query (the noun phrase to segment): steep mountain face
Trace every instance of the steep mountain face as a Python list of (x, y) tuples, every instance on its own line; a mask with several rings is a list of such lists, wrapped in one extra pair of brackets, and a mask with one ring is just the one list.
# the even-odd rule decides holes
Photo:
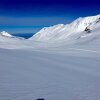
[(41, 41), (49, 41), (47, 42), (51, 41), (49, 42), (54, 41), (58, 41), (58, 40), (60, 41), (72, 39), (74, 37), (75, 39), (75, 37), (77, 38), (89, 36), (89, 33), (93, 33), (91, 32), (95, 30), (95, 29), (99, 29), (100, 27), (100, 15), (96, 15), (98, 16), (93, 16), (81, 18), (76, 19), (75, 21), (71, 23), (66, 25), (62, 24), (54, 25), (56, 26), (46, 27), (42, 29), (32, 37), (31, 36), (30, 40)]

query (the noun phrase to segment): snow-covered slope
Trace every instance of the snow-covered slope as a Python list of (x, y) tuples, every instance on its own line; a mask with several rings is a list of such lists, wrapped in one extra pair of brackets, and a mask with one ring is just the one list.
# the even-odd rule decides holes
[(10, 37), (14, 37), (13, 36), (5, 31), (1, 31), (3, 32), (0, 32), (0, 36)]
[(22, 40), (26, 38), (15, 36), (14, 36), (5, 31), (1, 31), (3, 32), (0, 32), (0, 40), (7, 40), (5, 41), (10, 40)]
[[(46, 27), (42, 29), (32, 37), (29, 39), (25, 39), (17, 37), (15, 37), (11, 35), (6, 32), (1, 32), (0, 35), (0, 47), (5, 48), (5, 47), (10, 48), (8, 47), (15, 48), (29, 47), (34, 48), (39, 48), (43, 47), (41, 48), (47, 47), (45, 48), (52, 47), (59, 47), (63, 46), (62, 48), (66, 46), (67, 47), (68, 45), (73, 46), (75, 45), (80, 46), (78, 45), (83, 46), (84, 42), (85, 44), (85, 46), (89, 47), (88, 43), (89, 45), (90, 43), (92, 47), (95, 45), (100, 45), (100, 15), (96, 15), (98, 16), (93, 16), (81, 18), (76, 19), (76, 20), (71, 23), (66, 25), (62, 24), (55, 25), (50, 27)], [(83, 45), (80, 45), (81, 44)]]
[[(77, 37), (80, 32), (82, 36), (84, 31), (89, 31), (85, 29), (89, 28), (87, 27), (91, 27), (91, 30), (93, 30), (98, 27), (100, 28), (100, 15), (96, 15), (98, 16), (93, 16), (81, 18), (76, 19), (75, 21), (71, 23), (66, 25), (62, 24), (54, 25), (56, 26), (47, 27), (42, 29), (32, 37), (31, 36), (30, 40), (43, 41), (49, 41), (49, 42), (57, 40), (63, 41), (61, 40), (68, 40), (72, 38), (70, 37), (77, 36), (75, 37), (79, 38)], [(79, 36), (80, 38), (80, 35)]]
[(100, 52), (95, 52), (87, 50), (68, 49), (64, 51), (62, 50), (56, 49), (58, 50), (52, 52), (47, 50), (46, 51), (41, 49), (40, 51), (32, 49), (30, 50), (10, 50), (0, 49), (0, 100), (36, 100), (39, 98), (43, 98), (46, 100), (100, 100)]
[[(36, 100), (39, 98), (43, 98), (46, 100), (100, 100), (100, 15), (96, 16), (83, 18), (80, 18), (70, 24), (64, 25), (62, 24), (43, 29), (30, 39), (20, 39), (18, 38), (12, 37), (7, 33), (4, 32), (0, 34), (0, 100)], [(68, 45), (67, 44), (71, 42), (73, 43)], [(53, 43), (50, 43), (52, 39)], [(13, 50), (9, 50), (7, 49), (12, 49)], [(33, 41), (36, 40), (38, 41)], [(63, 42), (58, 42), (61, 41)]]
[(24, 44), (24, 41), (25, 39), (21, 37), (17, 37), (12, 35), (5, 31), (1, 31), (3, 32), (0, 32), (0, 48), (7, 48), (5, 49), (11, 48), (15, 48), (13, 49), (18, 48), (26, 47), (27, 45), (26, 41)]

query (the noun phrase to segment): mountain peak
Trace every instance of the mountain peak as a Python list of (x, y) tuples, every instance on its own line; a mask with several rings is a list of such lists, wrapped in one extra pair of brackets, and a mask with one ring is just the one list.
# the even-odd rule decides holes
[(7, 37), (12, 37), (12, 35), (5, 31), (1, 31), (3, 32), (0, 32), (0, 35)]

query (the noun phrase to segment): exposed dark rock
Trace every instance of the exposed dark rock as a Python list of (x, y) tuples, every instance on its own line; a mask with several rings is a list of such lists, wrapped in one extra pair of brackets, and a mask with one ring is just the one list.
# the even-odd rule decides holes
[(100, 17), (99, 17), (96, 23), (100, 22)]
[(87, 33), (91, 33), (91, 30), (87, 27), (86, 26), (85, 30)]

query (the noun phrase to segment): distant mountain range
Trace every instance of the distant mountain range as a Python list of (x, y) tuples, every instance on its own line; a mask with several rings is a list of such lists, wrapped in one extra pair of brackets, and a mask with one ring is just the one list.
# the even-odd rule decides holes
[[(69, 24), (63, 25), (65, 24), (60, 24), (49, 27), (46, 27), (42, 29), (34, 35), (28, 39), (22, 38), (23, 37), (14, 36), (4, 31), (0, 33), (0, 42), (2, 46), (1, 46), (2, 48), (4, 43), (5, 45), (5, 42), (7, 46), (10, 44), (15, 46), (16, 45), (20, 45), (20, 47), (22, 46), (26, 47), (45, 46), (54, 46), (54, 45), (57, 46), (58, 44), (63, 45), (69, 45), (78, 44), (82, 44), (86, 43), (84, 44), (92, 43), (93, 41), (94, 45), (99, 45), (100, 43), (100, 15), (96, 15), (98, 16), (93, 16), (80, 18), (76, 19), (76, 20)], [(53, 45), (49, 45), (50, 44), (51, 44)], [(44, 44), (41, 44), (42, 43)]]

